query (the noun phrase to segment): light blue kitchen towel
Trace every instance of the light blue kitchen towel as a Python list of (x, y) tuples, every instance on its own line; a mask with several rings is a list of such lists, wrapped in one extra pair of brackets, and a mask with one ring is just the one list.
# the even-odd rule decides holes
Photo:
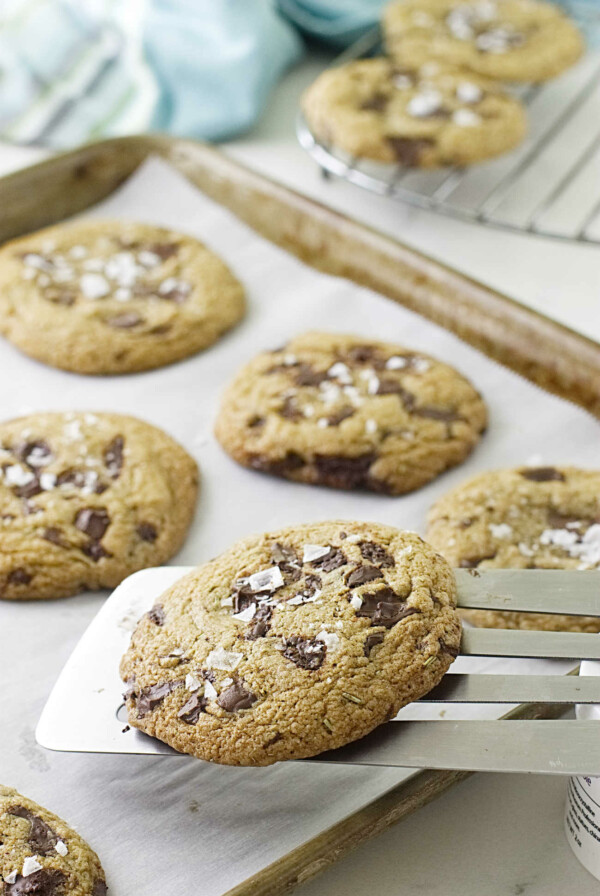
[[(349, 44), (377, 22), (385, 0), (0, 0), (0, 140), (62, 148), (109, 136), (153, 130), (210, 140), (226, 139), (246, 130), (255, 122), (267, 104), (271, 90), (283, 74), (303, 53), (303, 34), (338, 47)], [(588, 37), (600, 19), (600, 0), (562, 0), (588, 27)]]

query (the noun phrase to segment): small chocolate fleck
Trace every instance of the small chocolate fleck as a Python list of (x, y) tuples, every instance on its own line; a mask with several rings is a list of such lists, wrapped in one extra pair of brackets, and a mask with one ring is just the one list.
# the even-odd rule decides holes
[(348, 587), (353, 588), (374, 580), (381, 578), (383, 574), (380, 569), (374, 566), (363, 565), (359, 565), (346, 576), (346, 583)]
[(413, 167), (419, 164), (423, 150), (433, 145), (433, 141), (425, 138), (412, 138), (396, 136), (389, 136), (386, 138), (392, 150), (397, 161), (401, 164), (408, 167)]
[(142, 540), (153, 543), (159, 535), (154, 525), (148, 522), (141, 522), (136, 529), (137, 533)]
[(124, 437), (118, 434), (106, 447), (103, 457), (105, 466), (112, 478), (117, 478), (122, 470), (124, 455)]
[(374, 626), (382, 625), (387, 628), (393, 627), (396, 623), (409, 616), (419, 612), (416, 608), (411, 607), (390, 588), (386, 586), (377, 591), (362, 594), (363, 602), (361, 606), (356, 612), (356, 616), (370, 618)]
[(270, 628), (270, 622), (272, 614), (272, 608), (265, 604), (260, 604), (257, 609), (254, 616), (251, 621), (250, 627), (245, 636), (245, 640), (255, 640), (266, 635)]
[(258, 698), (249, 690), (245, 688), (242, 681), (236, 681), (221, 692), (217, 700), (218, 705), (228, 712), (235, 712), (244, 709), (248, 709), (255, 703)]
[(59, 839), (58, 835), (38, 816), (23, 806), (19, 805), (11, 807), (7, 810), (8, 814), (27, 820), (30, 824), (28, 836), (28, 841), (34, 853), (40, 854), (46, 856), (52, 853), (56, 844)]
[(144, 322), (144, 319), (138, 314), (134, 312), (125, 312), (107, 319), (105, 322), (110, 326), (114, 328), (125, 329), (134, 327)]
[(352, 364), (370, 364), (377, 369), (383, 365), (383, 360), (379, 357), (377, 348), (374, 345), (364, 344), (350, 347), (345, 353), (344, 358)]
[(89, 536), (93, 540), (98, 541), (102, 538), (111, 523), (111, 519), (104, 508), (96, 509), (86, 507), (78, 511), (75, 517), (75, 524), (76, 528)]
[(363, 649), (364, 655), (368, 657), (374, 647), (383, 642), (385, 636), (385, 632), (374, 632), (367, 635), (364, 642)]
[(324, 642), (313, 639), (306, 639), (300, 636), (292, 636), (284, 639), (284, 647), (283, 656), (302, 669), (313, 671), (319, 669), (322, 665), (325, 659), (326, 653), (326, 646)]
[[(63, 872), (56, 869), (43, 868), (25, 877), (18, 875), (13, 884), (4, 883), (4, 896), (58, 896), (64, 892), (63, 887), (66, 883), (67, 879)], [(103, 896), (100, 892), (97, 896)]]
[(413, 415), (442, 422), (454, 422), (463, 419), (455, 410), (423, 406), (420, 407), (416, 406), (410, 410)]
[(281, 740), (282, 736), (280, 732), (276, 732), (270, 739), (263, 744), (263, 750), (273, 745)]
[(531, 468), (527, 468), (520, 471), (521, 476), (531, 481), (539, 482), (554, 481), (565, 481), (565, 475), (553, 467), (543, 467), (535, 468)]
[(362, 542), (359, 546), (363, 558), (381, 567), (395, 567), (395, 560), (391, 553), (380, 545), (374, 542)]
[(160, 627), (164, 625), (166, 617), (165, 614), (164, 609), (162, 604), (155, 604), (147, 614), (149, 620), (156, 625)]
[(7, 581), (9, 584), (22, 585), (26, 585), (30, 583), (32, 579), (32, 575), (22, 568), (18, 568), (14, 569), (8, 574)]
[(198, 694), (193, 694), (191, 696), (178, 712), (178, 717), (188, 724), (195, 724), (198, 720), (202, 712), (204, 712), (208, 702), (207, 698)]
[(348, 562), (346, 557), (342, 551), (338, 548), (330, 547), (328, 553), (322, 557), (312, 561), (311, 564), (319, 568), (324, 572), (330, 572), (342, 566)]
[(175, 689), (182, 685), (182, 681), (171, 681), (160, 684), (156, 684), (142, 689), (137, 697), (136, 706), (139, 719), (147, 715), (163, 702), (164, 699)]

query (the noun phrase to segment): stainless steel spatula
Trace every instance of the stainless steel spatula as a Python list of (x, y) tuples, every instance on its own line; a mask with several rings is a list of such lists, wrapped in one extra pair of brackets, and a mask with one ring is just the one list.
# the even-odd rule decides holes
[[(382, 726), (366, 738), (311, 760), (377, 766), (600, 775), (600, 721), (556, 718), (567, 712), (572, 704), (600, 704), (600, 677), (576, 675), (580, 659), (600, 660), (600, 635), (464, 628), (460, 656), (441, 683), (422, 700), (405, 708), (394, 721)], [(38, 742), (49, 749), (91, 752), (180, 755), (161, 742), (126, 727), (118, 665), (137, 619), (154, 604), (161, 593), (190, 569), (167, 567), (142, 571), (125, 580), (102, 607), (70, 657), (46, 704), (36, 732)], [(456, 570), (460, 607), (600, 616), (600, 571), (518, 570)], [(506, 718), (507, 704), (515, 704)]]

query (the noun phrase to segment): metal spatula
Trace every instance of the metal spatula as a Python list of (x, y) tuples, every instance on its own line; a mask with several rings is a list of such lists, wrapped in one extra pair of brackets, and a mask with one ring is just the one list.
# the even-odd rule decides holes
[[(600, 775), (600, 721), (560, 719), (574, 703), (600, 703), (600, 677), (575, 675), (581, 659), (600, 659), (600, 635), (464, 628), (460, 657), (440, 684), (422, 700), (405, 708), (394, 721), (382, 726), (366, 738), (311, 760), (377, 766)], [(162, 743), (124, 725), (122, 685), (117, 668), (136, 620), (189, 568), (166, 567), (141, 571), (125, 580), (103, 606), (73, 652), (49, 698), (35, 733), (40, 744), (51, 750), (182, 756)], [(457, 570), (456, 574), (460, 607), (593, 616), (600, 616), (600, 571), (518, 570)], [(507, 704), (517, 704), (506, 717)]]

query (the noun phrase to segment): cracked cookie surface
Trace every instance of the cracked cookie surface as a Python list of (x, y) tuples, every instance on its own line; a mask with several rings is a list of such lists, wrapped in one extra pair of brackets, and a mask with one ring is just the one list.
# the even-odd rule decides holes
[(97, 855), (78, 834), (61, 819), (11, 788), (0, 785), (0, 893), (5, 896), (105, 896), (108, 892), (104, 873)]
[(224, 263), (211, 251), (195, 239), (160, 227), (125, 221), (82, 221), (58, 225), (10, 242), (0, 249), (0, 331), (23, 352), (49, 365), (76, 372), (90, 374), (125, 373), (159, 367), (181, 359), (209, 346), (244, 315), (244, 290)]
[(58, 412), (32, 415), (0, 423), (0, 492), (3, 498), (0, 519), (0, 598), (17, 600), (65, 597), (83, 590), (115, 587), (129, 574), (143, 567), (161, 565), (180, 548), (193, 516), (197, 493), (198, 471), (195, 461), (180, 445), (160, 429), (135, 418), (118, 414)]
[(523, 106), (499, 85), (474, 73), (432, 62), (416, 67), (402, 66), (381, 58), (355, 61), (329, 70), (320, 75), (304, 95), (303, 108), (308, 123), (318, 139), (352, 155), (405, 166), (426, 168), (473, 163), (509, 150), (520, 142), (526, 132), (526, 120)]
[(130, 724), (186, 753), (223, 764), (264, 766), (280, 760), (311, 756), (360, 738), (437, 684), (459, 651), (461, 628), (455, 606), (455, 580), (447, 563), (416, 535), (378, 524), (342, 521), (296, 526), (246, 539), (178, 581), (139, 622), (121, 665)]
[[(525, 569), (600, 569), (600, 473), (569, 467), (524, 467), (483, 473), (447, 493), (431, 509), (428, 520), (427, 539), (453, 566), (474, 569), (510, 568)], [(490, 627), (600, 632), (600, 618), (528, 613), (470, 610), (462, 611), (464, 616), (475, 624)]]
[(479, 74), (502, 81), (542, 82), (554, 77), (576, 62), (582, 54), (585, 45), (576, 26), (558, 6), (538, 0), (473, 0), (469, 3), (458, 0), (400, 0), (389, 5), (384, 11), (383, 24), (386, 49), (398, 64), (417, 67), (432, 60), (463, 67)]
[(392, 344), (337, 334), (312, 332), (296, 337), (280, 350), (260, 354), (244, 366), (224, 394), (215, 430), (222, 447), (237, 461), (247, 467), (302, 482), (344, 489), (362, 488), (391, 494), (405, 493), (423, 485), (447, 469), (461, 463), (476, 445), (487, 421), (485, 403), (472, 385), (455, 369), (424, 354)]

